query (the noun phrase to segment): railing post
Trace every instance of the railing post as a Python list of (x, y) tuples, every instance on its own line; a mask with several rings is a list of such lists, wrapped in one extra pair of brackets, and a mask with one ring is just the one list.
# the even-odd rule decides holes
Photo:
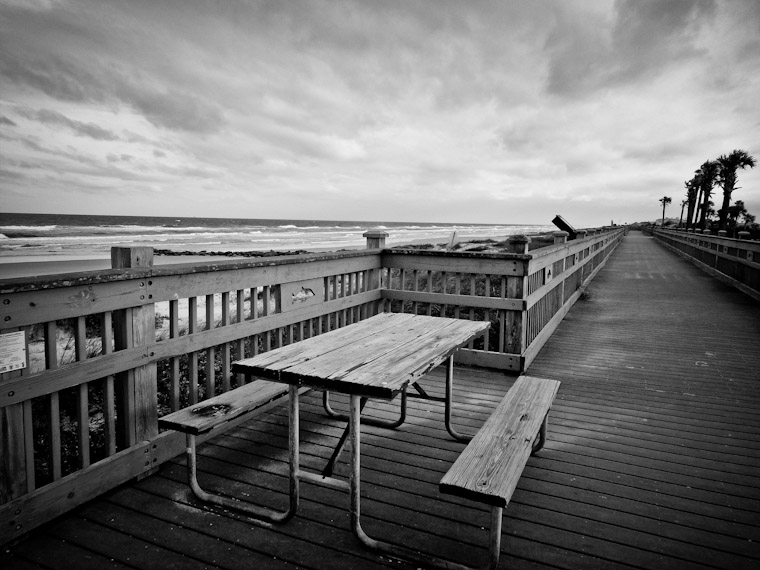
[(509, 253), (526, 254), (528, 253), (531, 238), (527, 236), (523, 235), (514, 235), (508, 238), (508, 244), (507, 248)]
[[(157, 364), (153, 362), (118, 374), (116, 380), (120, 403), (117, 415), (117, 445), (123, 448), (128, 448), (140, 441), (147, 440), (158, 434), (157, 417)], [(155, 342), (155, 304), (150, 302), (148, 279), (135, 280), (136, 286), (145, 291), (141, 298), (147, 302), (143, 305), (114, 312), (115, 350), (119, 350), (148, 345)], [(112, 269), (123, 269), (146, 268), (153, 266), (153, 247), (111, 247)]]
[[(367, 230), (363, 235), (366, 239), (366, 249), (381, 249), (385, 247), (385, 241), (389, 234), (380, 230)], [(382, 276), (383, 268), (381, 267), (378, 269), (371, 269), (368, 273), (368, 290), (381, 289), (382, 283)], [(382, 300), (377, 303), (375, 311), (384, 311), (390, 302), (386, 300)]]
[(552, 234), (554, 238), (554, 245), (566, 243), (569, 235), (569, 233), (564, 231), (559, 231)]
[[(4, 504), (29, 492), (34, 485), (34, 472), (32, 447), (33, 443), (31, 414), (32, 410), (31, 401), (14, 404), (0, 408), (0, 505)], [(20, 376), (23, 370), (15, 370), (0, 374), (3, 380)], [(24, 338), (24, 343), (28, 346), (28, 338)], [(27, 352), (27, 367), (28, 365), (28, 349)], [(19, 332), (15, 328), (12, 332)]]
[(368, 230), (363, 235), (366, 239), (366, 249), (380, 249), (385, 247), (385, 241), (389, 234), (386, 232), (379, 230)]
[[(505, 310), (505, 352), (519, 356), (519, 372), (523, 372), (524, 364), (524, 354), (527, 347), (527, 308), (519, 310)], [(512, 299), (527, 299), (527, 285), (529, 258), (521, 261), (523, 269), (518, 276), (506, 276), (506, 297)], [(509, 238), (507, 248), (510, 253), (526, 255), (529, 251), (530, 237), (523, 235), (516, 235)]]
[(738, 239), (743, 240), (749, 240), (750, 234), (750, 232), (746, 231), (739, 231), (737, 235)]

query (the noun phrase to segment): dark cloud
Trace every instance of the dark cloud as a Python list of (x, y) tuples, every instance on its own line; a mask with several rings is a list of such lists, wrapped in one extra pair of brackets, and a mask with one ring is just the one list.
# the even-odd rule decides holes
[[(144, 61), (140, 58), (148, 47), (139, 43), (139, 28), (129, 29), (131, 25), (141, 25), (139, 19), (116, 22), (111, 35), (105, 35), (96, 10), (83, 9), (68, 11), (64, 8), (44, 12), (18, 11), (13, 15), (14, 27), (0, 21), (0, 82), (41, 92), (58, 101), (111, 106), (115, 103), (120, 103), (138, 112), (154, 125), (167, 129), (203, 133), (216, 132), (224, 123), (223, 114), (215, 102), (201, 98), (191, 81), (170, 83), (172, 78), (165, 75), (176, 65), (164, 56), (153, 54), (152, 60)], [(122, 57), (128, 52), (132, 55), (131, 59)], [(104, 133), (93, 131), (95, 138)]]
[(160, 91), (153, 88), (138, 85), (123, 81), (119, 89), (119, 97), (122, 101), (127, 102), (147, 119), (156, 126), (170, 129), (200, 133), (213, 133), (218, 131), (225, 123), (220, 109), (197, 96), (176, 90)]
[(134, 156), (126, 154), (118, 154), (111, 153), (106, 156), (107, 160), (112, 163), (117, 162), (130, 162), (134, 160)]
[(617, 4), (617, 21), (612, 31), (613, 43), (619, 68), (615, 76), (621, 80), (636, 78), (651, 71), (656, 72), (666, 66), (676, 64), (681, 60), (701, 55), (700, 49), (696, 47), (695, 39), (701, 26), (716, 13), (716, 5), (714, 0), (669, 0), (665, 2), (658, 0), (620, 0)]
[(716, 10), (715, 0), (618, 0), (614, 5), (612, 28), (598, 16), (599, 21), (569, 21), (578, 14), (560, 14), (546, 44), (550, 57), (547, 88), (550, 93), (560, 95), (582, 95), (594, 90), (627, 84), (646, 78), (654, 79), (672, 67), (704, 54), (698, 46), (698, 34), (703, 25), (709, 22)]
[(643, 145), (635, 146), (630, 146), (622, 152), (622, 157), (626, 159), (634, 159), (648, 164), (659, 163), (668, 163), (676, 159), (693, 156), (693, 148), (688, 140), (683, 142), (655, 142)]
[(29, 109), (20, 108), (16, 108), (16, 112), (20, 115), (26, 118), (50, 125), (60, 125), (68, 128), (74, 131), (78, 135), (92, 138), (96, 140), (107, 141), (112, 141), (119, 140), (119, 136), (93, 123), (89, 123), (73, 120), (54, 110), (44, 109), (33, 111)]
[(64, 60), (54, 54), (46, 54), (44, 58), (18, 49), (18, 45), (0, 41), (0, 75), (10, 84), (18, 83), (40, 91), (54, 99), (69, 102), (85, 103), (103, 101), (105, 94), (98, 78), (75, 63)]

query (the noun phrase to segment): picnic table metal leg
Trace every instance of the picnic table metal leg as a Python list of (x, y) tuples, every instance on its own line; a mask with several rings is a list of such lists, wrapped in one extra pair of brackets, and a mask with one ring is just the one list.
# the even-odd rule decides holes
[(464, 442), (468, 442), (475, 436), (458, 433), (451, 423), (453, 403), (453, 381), (454, 359), (453, 355), (448, 358), (446, 372), (446, 386), (445, 409), (445, 426), (450, 435), (456, 440)]
[[(407, 389), (405, 388), (401, 394), (401, 404), (400, 415), (398, 419), (392, 421), (366, 417), (361, 420), (364, 424), (393, 429), (399, 427), (405, 422), (407, 411)], [(335, 419), (344, 420), (348, 420), (348, 415), (336, 411), (331, 407), (329, 399), (329, 391), (325, 390), (323, 393), (323, 406), (327, 414)]]
[(196, 437), (191, 434), (186, 434), (188, 463), (188, 482), (193, 492), (200, 500), (224, 507), (231, 508), (249, 515), (253, 518), (275, 523), (285, 522), (294, 516), (297, 510), (299, 502), (299, 480), (297, 475), (299, 470), (299, 401), (298, 390), (297, 386), (291, 386), (289, 396), (289, 505), (287, 510), (279, 511), (251, 504), (232, 498), (208, 492), (201, 488), (197, 479), (197, 468)]
[[(373, 550), (401, 559), (410, 561), (431, 567), (449, 570), (475, 570), (471, 567), (439, 558), (401, 546), (371, 538), (366, 534), (361, 525), (361, 508), (360, 501), (361, 497), (360, 480), (361, 469), (360, 462), (360, 397), (352, 395), (349, 419), (349, 426), (351, 446), (350, 503), (352, 529), (355, 535), (364, 545)], [(483, 568), (487, 570), (494, 570), (499, 562), (503, 508), (499, 507), (491, 507), (491, 524), (489, 538), (489, 552), (487, 564)]]
[(539, 451), (543, 448), (546, 441), (547, 428), (548, 420), (548, 412), (542, 423), (541, 427), (539, 431), (538, 437), (531, 451), (531, 454), (534, 454)]

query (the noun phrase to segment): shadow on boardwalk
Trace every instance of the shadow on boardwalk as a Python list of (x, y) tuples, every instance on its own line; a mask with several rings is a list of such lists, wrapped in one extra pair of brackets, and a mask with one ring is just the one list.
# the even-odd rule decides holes
[[(634, 232), (627, 237), (530, 367), (529, 374), (560, 379), (563, 383), (550, 417), (549, 439), (544, 450), (530, 460), (504, 518), (502, 568), (754, 569), (760, 561), (760, 305), (709, 277), (643, 235)], [(300, 514), (287, 524), (275, 527), (258, 527), (234, 513), (200, 507), (184, 485), (184, 460), (178, 459), (143, 481), (123, 486), (55, 521), (0, 555), (1, 568), (314, 568), (414, 568), (365, 551), (350, 533), (346, 494), (304, 483)], [(488, 513), (476, 505), (437, 493), (437, 482), (465, 445), (451, 441), (443, 428), (442, 407), (434, 402), (411, 401), (408, 423), (396, 431), (367, 427), (362, 442), (366, 526), (372, 534), (471, 564), (484, 559)], [(261, 504), (284, 505), (287, 467), (287, 417), (282, 406), (201, 447), (201, 478), (204, 484)], [(481, 424), (515, 378), (493, 371), (458, 367), (458, 427), (471, 432)], [(317, 393), (302, 404), (302, 464), (318, 470), (327, 459), (343, 425), (324, 416)], [(442, 393), (443, 371), (435, 370), (423, 382), (430, 393)], [(391, 417), (395, 406), (372, 404), (372, 414)], [(344, 458), (337, 476), (348, 475)]]

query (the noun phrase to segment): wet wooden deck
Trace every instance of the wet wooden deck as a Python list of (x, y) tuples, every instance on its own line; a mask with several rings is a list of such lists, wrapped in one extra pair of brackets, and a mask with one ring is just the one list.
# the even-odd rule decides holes
[[(760, 557), (760, 305), (711, 278), (635, 231), (624, 241), (532, 365), (528, 373), (563, 381), (550, 418), (549, 439), (542, 453), (530, 459), (505, 515), (500, 568), (755, 569)], [(147, 479), (117, 489), (54, 522), (0, 554), (1, 568), (163, 568), (292, 568), (325, 569), (414, 567), (367, 552), (350, 533), (346, 493), (303, 483), (299, 516), (280, 527), (260, 527), (229, 511), (199, 508), (184, 484), (184, 460), (178, 459)], [(440, 404), (411, 400), (409, 422), (395, 432), (366, 426), (363, 440), (364, 524), (369, 533), (473, 565), (484, 560), (488, 512), (474, 504), (437, 494), (437, 483), (464, 445), (450, 440), (444, 431)], [(201, 447), (200, 478), (205, 485), (266, 505), (285, 505), (287, 422), (283, 406)], [(460, 430), (477, 429), (515, 378), (487, 370), (458, 367)], [(343, 426), (325, 417), (318, 394), (312, 394), (302, 404), (302, 463), (320, 470)], [(423, 383), (432, 392), (442, 392), (443, 372), (437, 369)], [(374, 414), (389, 415), (392, 407), (374, 405)], [(337, 475), (348, 475), (344, 457)]]

